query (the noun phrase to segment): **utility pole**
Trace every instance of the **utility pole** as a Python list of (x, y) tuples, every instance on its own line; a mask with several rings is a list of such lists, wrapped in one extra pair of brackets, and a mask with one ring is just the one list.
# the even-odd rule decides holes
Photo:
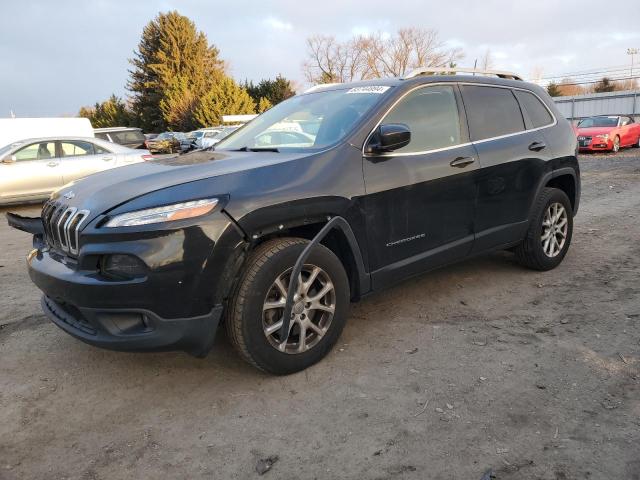
[(626, 53), (631, 56), (631, 61), (630, 76), (632, 80), (633, 78), (634, 58), (634, 56), (639, 54), (640, 53), (640, 49), (636, 48), (628, 48)]

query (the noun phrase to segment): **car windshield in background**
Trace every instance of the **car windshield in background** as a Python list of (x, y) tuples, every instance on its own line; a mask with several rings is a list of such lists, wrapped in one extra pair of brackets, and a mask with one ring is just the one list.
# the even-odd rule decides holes
[(579, 128), (602, 127), (617, 127), (619, 117), (611, 117), (594, 117), (585, 119), (579, 122), (578, 125)]
[(362, 117), (368, 111), (377, 103), (391, 87), (371, 86), (328, 90), (295, 96), (273, 107), (216, 145), (216, 150), (225, 149), (231, 150), (246, 149), (279, 149), (289, 148), (293, 149), (314, 150), (325, 148), (342, 140)]
[(14, 143), (12, 144), (10, 144), (1, 148), (0, 149), (0, 160), (4, 158), (5, 154), (8, 152), (18, 144)]

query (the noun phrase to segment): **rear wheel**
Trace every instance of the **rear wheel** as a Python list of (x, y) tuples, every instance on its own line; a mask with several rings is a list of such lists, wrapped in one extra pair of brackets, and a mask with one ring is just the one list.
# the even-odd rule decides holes
[(236, 349), (245, 360), (260, 369), (275, 374), (287, 374), (302, 370), (316, 363), (328, 353), (337, 340), (345, 324), (350, 297), (348, 280), (343, 265), (332, 251), (321, 245), (314, 248), (303, 267), (299, 280), (287, 335), (282, 335), (283, 314), (293, 266), (307, 244), (307, 240), (295, 238), (282, 238), (265, 242), (252, 252), (230, 303), (226, 320), (229, 338)]
[(521, 264), (530, 268), (543, 271), (552, 269), (561, 263), (568, 250), (572, 238), (573, 216), (571, 204), (566, 194), (561, 190), (553, 188), (544, 188), (534, 206), (527, 233), (522, 243), (515, 248), (516, 257)]
[(640, 148), (640, 134), (638, 138), (638, 139), (633, 145), (634, 148)]

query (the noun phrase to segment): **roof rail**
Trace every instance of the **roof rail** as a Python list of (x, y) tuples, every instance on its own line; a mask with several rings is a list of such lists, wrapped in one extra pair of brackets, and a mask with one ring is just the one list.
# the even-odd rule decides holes
[(470, 68), (448, 67), (443, 68), (429, 67), (419, 67), (402, 77), (402, 79), (410, 79), (421, 75), (428, 74), (454, 75), (460, 73), (462, 73), (487, 76), (492, 75), (505, 79), (518, 80), (522, 81), (523, 80), (521, 76), (511, 72), (491, 70), (481, 70)]

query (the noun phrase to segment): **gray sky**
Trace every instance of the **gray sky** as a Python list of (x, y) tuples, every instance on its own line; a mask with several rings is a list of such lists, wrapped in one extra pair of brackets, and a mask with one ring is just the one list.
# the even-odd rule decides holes
[(373, 31), (392, 32), (402, 27), (413, 26), (438, 29), (442, 40), (464, 49), (465, 57), (459, 65), (470, 66), (490, 48), (496, 68), (516, 71), (528, 78), (536, 68), (541, 68), (544, 76), (593, 68), (630, 64), (627, 47), (640, 47), (640, 26), (637, 13), (637, 0), (617, 0), (615, 11), (599, 1), (589, 0), (574, 1), (544, 0), (529, 1), (473, 0), (444, 1), (389, 0), (347, 1), (325, 0), (316, 2), (283, 0), (275, 1), (226, 1), (94, 0), (88, 1), (54, 0), (3, 0), (0, 5), (3, 21), (0, 30), (0, 117), (8, 116), (11, 108), (19, 116), (47, 116), (75, 114), (81, 106), (105, 99), (112, 93), (123, 96), (129, 68), (128, 61), (137, 45), (143, 26), (159, 12), (175, 9), (192, 19), (218, 48), (230, 67), (230, 72), (237, 80), (273, 77), (278, 73), (302, 83), (301, 65), (305, 56), (305, 39), (312, 34), (330, 34), (342, 38)]

